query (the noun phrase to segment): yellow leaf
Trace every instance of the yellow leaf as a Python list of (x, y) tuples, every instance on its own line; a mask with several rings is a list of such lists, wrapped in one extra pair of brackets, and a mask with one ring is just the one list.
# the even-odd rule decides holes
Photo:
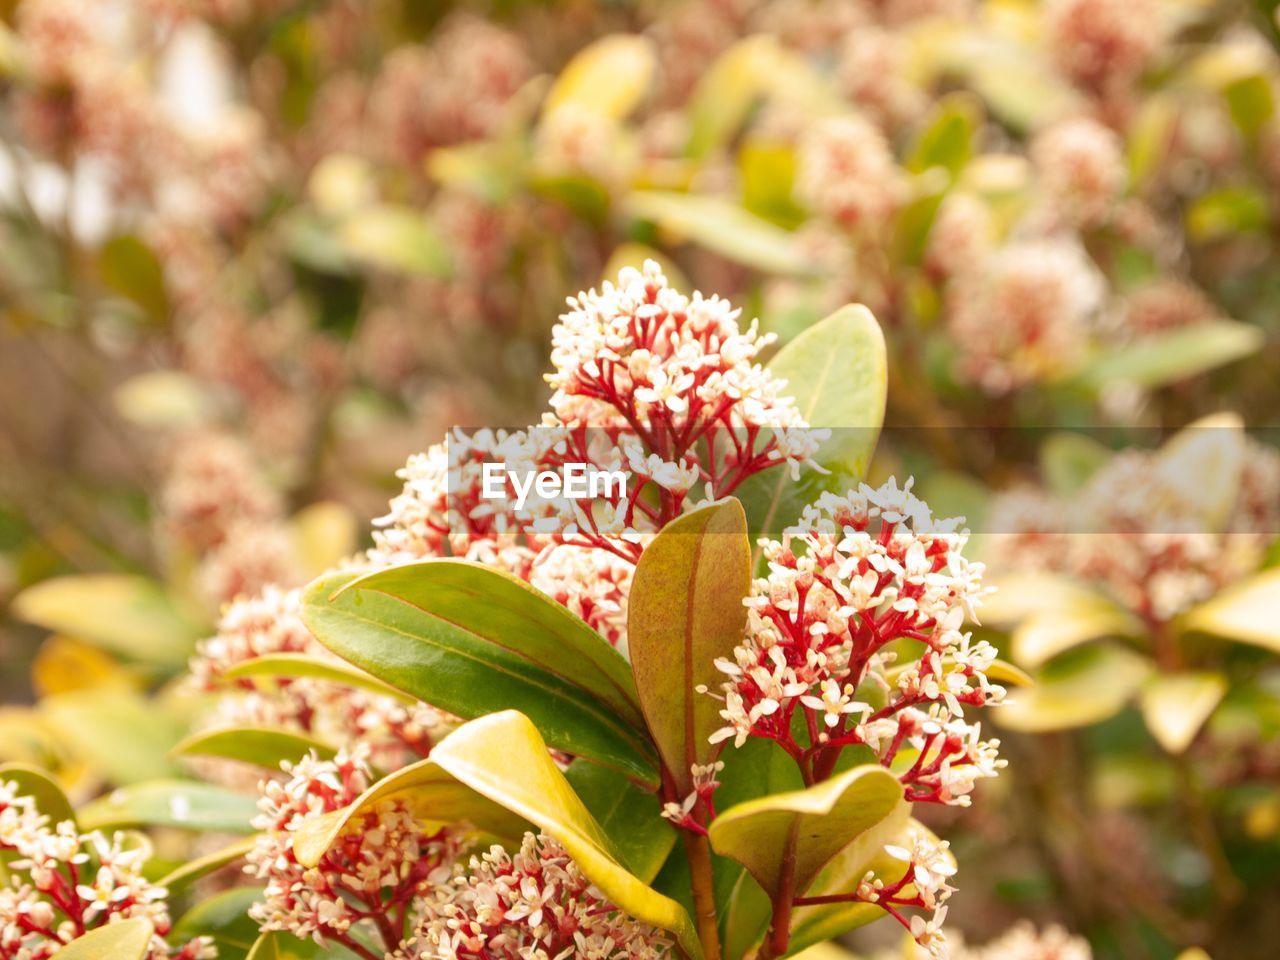
[(650, 87), (657, 67), (656, 55), (652, 41), (643, 36), (618, 34), (604, 37), (588, 46), (576, 55), (562, 71), (547, 96), (545, 107), (546, 114), (571, 104), (611, 118), (623, 118), (642, 102)]
[(1218, 530), (1224, 528), (1236, 503), (1246, 454), (1246, 439), (1241, 418), (1233, 413), (1222, 413), (1205, 417), (1192, 423), (1168, 440), (1158, 452), (1157, 470), (1164, 478), (1184, 494), (1187, 500), (1202, 506), (1210, 530)]
[(1017, 627), (1012, 634), (1013, 657), (1019, 663), (1029, 668), (1040, 666), (1057, 655), (1089, 641), (1110, 637), (1138, 636), (1143, 633), (1143, 625), (1135, 616), (1100, 594), (1083, 593), (1072, 608), (1052, 609), (1032, 616)]
[(1181, 753), (1189, 746), (1203, 725), (1219, 704), (1227, 689), (1227, 681), (1222, 675), (1211, 673), (1163, 675), (1152, 678), (1142, 692), (1140, 702), (1143, 716), (1149, 730), (1164, 749), (1173, 754)]
[(1184, 630), (1198, 630), (1255, 645), (1280, 653), (1280, 569), (1271, 569), (1224, 590), (1208, 601), (1188, 611), (1180, 623)]
[(104, 652), (94, 647), (69, 637), (57, 634), (51, 636), (43, 643), (32, 664), (32, 686), (40, 698), (83, 689), (111, 689), (134, 690), (140, 687), (137, 678)]
[(432, 822), (466, 821), (478, 829), (501, 838), (516, 839), (532, 825), (559, 840), (587, 877), (614, 903), (634, 917), (673, 933), (686, 953), (695, 960), (701, 959), (701, 949), (692, 922), (681, 905), (652, 889), (622, 866), (622, 859), (552, 759), (540, 734), (528, 718), (512, 709), (470, 721), (451, 733), (433, 749), (430, 758), (405, 768), (375, 785), (351, 806), (295, 833), (294, 852), (303, 865), (313, 865), (341, 835), (350, 819), (371, 806), (393, 799), (405, 802), (418, 818)]

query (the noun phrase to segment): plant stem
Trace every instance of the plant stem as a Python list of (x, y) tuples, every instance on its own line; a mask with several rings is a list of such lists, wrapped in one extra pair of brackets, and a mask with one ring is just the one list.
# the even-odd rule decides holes
[(784, 955), (789, 947), (791, 917), (795, 896), (796, 847), (799, 826), (798, 821), (789, 832), (783, 856), (779, 889), (774, 899), (772, 919), (768, 934), (759, 954), (758, 960), (767, 960)]
[(712, 866), (709, 843), (706, 837), (686, 831), (682, 831), (687, 856), (690, 864), (697, 930), (701, 942), (705, 960), (720, 960), (721, 950), (717, 922), (717, 916), (713, 885)]

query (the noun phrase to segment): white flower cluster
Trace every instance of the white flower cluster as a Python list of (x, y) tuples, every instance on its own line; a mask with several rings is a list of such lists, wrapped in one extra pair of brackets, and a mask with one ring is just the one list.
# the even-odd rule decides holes
[(171, 928), (166, 902), (167, 889), (150, 884), (142, 874), (146, 850), (120, 833), (109, 837), (98, 831), (81, 834), (71, 820), (54, 824), (38, 810), (33, 798), (19, 793), (17, 783), (0, 781), (0, 852), (5, 859), (4, 882), (0, 886), (0, 960), (49, 960), (67, 943), (89, 931), (120, 920), (144, 917), (152, 922), (156, 931), (146, 960), (207, 960), (217, 955), (208, 938), (198, 938), (179, 950), (172, 950), (164, 938)]
[(851, 230), (874, 231), (887, 223), (906, 196), (905, 185), (884, 135), (871, 123), (856, 114), (828, 119), (816, 124), (806, 133), (799, 146), (796, 194), (809, 208)]
[[(734, 659), (716, 661), (728, 678), (723, 688), (725, 726), (712, 734), (713, 743), (732, 738), (740, 746), (750, 735), (775, 739), (804, 765), (825, 751), (857, 743), (872, 747), (887, 767), (905, 742), (921, 751), (915, 764), (901, 776), (910, 799), (966, 805), (975, 779), (994, 776), (1003, 762), (996, 759), (997, 741), (982, 742), (978, 727), (963, 720), (963, 707), (999, 703), (1006, 691), (985, 676), (995, 656), (994, 648), (959, 629), (966, 617), (972, 619), (986, 591), (981, 584), (983, 566), (962, 556), (967, 535), (959, 530), (960, 520), (934, 520), (927, 506), (911, 493), (911, 481), (901, 488), (893, 480), (876, 490), (866, 486), (844, 497), (828, 494), (805, 510), (800, 525), (780, 541), (762, 540), (770, 572), (751, 587), (746, 640), (735, 649)], [(886, 645), (904, 638), (922, 645), (918, 659), (892, 670)], [(798, 709), (809, 716), (813, 741), (803, 748), (792, 735), (792, 718)], [(856, 697), (865, 682), (883, 691), (887, 704), (878, 710)]]
[(424, 905), (423, 918), (407, 948), (396, 955), (396, 960), (554, 960), (571, 957), (583, 960), (656, 960), (669, 956), (673, 947), (664, 933), (625, 914), (593, 886), (557, 841), (546, 835), (526, 834), (520, 849), (512, 855), (497, 845), (465, 866), (457, 865), (452, 880), (438, 887)]
[[(569, 310), (553, 329), (551, 361), (556, 371), (546, 377), (555, 391), (551, 401), (554, 423), (568, 427), (632, 427), (643, 440), (659, 421), (671, 422), (673, 438), (719, 427), (800, 430), (807, 426), (790, 399), (780, 392), (785, 385), (754, 361), (760, 350), (772, 342), (772, 335), (761, 335), (755, 321), (744, 331), (739, 326), (740, 311), (719, 297), (686, 296), (671, 288), (658, 263), (648, 260), (641, 271), (630, 267), (621, 270), (617, 281), (568, 299)], [(804, 450), (794, 450), (789, 455), (802, 458)]]
[(461, 834), (449, 827), (426, 833), (402, 804), (390, 801), (356, 818), (315, 867), (302, 867), (294, 853), (294, 834), (301, 827), (353, 803), (369, 784), (370, 775), (363, 750), (322, 762), (312, 755), (284, 769), (291, 775), (287, 783), (264, 781), (255, 826), (261, 832), (247, 858), (246, 873), (265, 881), (264, 900), (249, 910), (264, 931), (285, 930), (323, 946), (329, 941), (351, 946), (353, 926), (381, 936), (387, 953), (400, 947), (406, 914), (418, 899), (450, 877), (455, 859), (461, 852)]
[(959, 374), (995, 396), (1066, 370), (1083, 356), (1094, 319), (1102, 305), (1105, 289), (1101, 275), (1076, 242), (1063, 239), (1027, 241), (999, 249), (969, 271), (955, 277), (947, 292), (949, 330), (960, 351)]
[[(300, 618), (300, 591), (268, 587), (258, 596), (237, 601), (227, 608), (214, 636), (200, 643), (189, 667), (195, 682), (204, 690), (221, 693), (212, 712), (201, 720), (205, 726), (270, 726), (305, 733), (335, 745), (352, 748), (359, 744), (367, 745), (376, 764), (390, 769), (423, 757), (453, 719), (425, 704), (406, 704), (390, 696), (354, 689), (331, 681), (306, 678), (279, 678), (268, 688), (259, 688), (251, 679), (227, 680), (223, 676), (233, 666), (264, 656), (279, 654), (304, 654), (324, 660), (338, 660), (313, 637)], [(244, 781), (240, 771), (225, 761), (204, 761), (198, 766), (206, 776), (235, 783)]]
[[(1280, 523), (1280, 451), (1250, 441), (1246, 447), (1238, 491), (1224, 524), (1209, 515), (1209, 499), (1163, 467), (1156, 453), (1128, 449), (1116, 455), (1073, 497), (1064, 499), (1037, 488), (1020, 488), (1001, 495), (993, 502), (990, 523), (1002, 535), (991, 537), (991, 562), (1003, 570), (1039, 570), (1063, 573), (1101, 585), (1119, 601), (1150, 623), (1163, 623), (1254, 570)], [(1068, 518), (1085, 518), (1084, 530), (1071, 524)]]
[(1036, 168), (1043, 194), (1054, 215), (1064, 217), (1071, 226), (1094, 227), (1106, 222), (1126, 185), (1128, 177), (1121, 139), (1114, 131), (1095, 120), (1081, 117), (1062, 121), (1051, 126), (1037, 136), (1031, 147), (1031, 157)]
[(952, 960), (1092, 960), (1092, 952), (1087, 942), (1082, 938), (1074, 936), (1060, 926), (1054, 925), (1038, 930), (1029, 922), (1022, 922), (1009, 929), (1006, 933), (982, 947), (969, 947), (959, 944), (953, 944), (951, 955)]

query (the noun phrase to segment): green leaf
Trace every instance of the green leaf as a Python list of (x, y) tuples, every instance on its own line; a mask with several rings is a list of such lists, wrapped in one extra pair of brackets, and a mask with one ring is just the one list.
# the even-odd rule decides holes
[(181, 738), (185, 724), (156, 702), (129, 691), (108, 689), (88, 689), (47, 697), (37, 708), (69, 752), (116, 784), (126, 784), (170, 776), (180, 772), (179, 766), (168, 758), (167, 753)]
[(418, 702), (416, 698), (344, 662), (328, 660), (305, 654), (273, 654), (244, 661), (229, 668), (222, 676), (226, 680), (253, 678), (303, 678), (327, 681), (395, 699), (407, 704)]
[(689, 101), (689, 138), (685, 152), (692, 158), (702, 157), (726, 144), (745, 123), (749, 114), (767, 90), (769, 81), (783, 55), (775, 37), (762, 34), (739, 40), (723, 52), (703, 73)]
[(337, 566), (356, 552), (359, 538), (359, 525), (353, 511), (345, 505), (332, 501), (324, 501), (311, 504), (299, 511), (289, 520), (298, 558), (310, 576), (317, 576)]
[(373, 267), (407, 274), (434, 277), (446, 276), (451, 269), (447, 246), (420, 210), (386, 204), (363, 208), (341, 225), (338, 235), (345, 253), (352, 258)]
[(784, 883), (784, 865), (790, 854), (794, 861), (794, 891), (801, 894), (838, 854), (861, 836), (902, 815), (902, 809), (909, 806), (903, 798), (901, 783), (889, 771), (878, 765), (870, 764), (856, 767), (805, 790), (769, 796), (739, 804), (721, 813), (710, 826), (710, 839), (715, 852), (740, 862), (771, 898), (777, 896)]
[(1234, 123), (1248, 139), (1256, 137), (1275, 113), (1275, 102), (1270, 80), (1266, 75), (1260, 73), (1240, 77), (1228, 83), (1222, 91)]
[(1094, 646), (1065, 658), (1037, 677), (1035, 686), (1018, 691), (993, 714), (996, 723), (1011, 730), (1034, 733), (1070, 729), (1096, 724), (1119, 713), (1139, 689), (1151, 671), (1151, 664), (1146, 658), (1125, 649), (1111, 646)]
[(794, 234), (750, 213), (731, 200), (721, 197), (662, 191), (636, 191), (625, 199), (626, 210), (634, 218), (651, 221), (677, 241), (689, 240), (743, 265), (773, 274), (806, 275), (818, 272), (811, 257), (804, 250)]
[(744, 600), (750, 587), (751, 551), (742, 504), (732, 498), (696, 510), (669, 523), (644, 551), (636, 570), (629, 599), (628, 646), (644, 715), (670, 777), (682, 797), (693, 789), (690, 765), (710, 763), (720, 751), (707, 740), (719, 725), (719, 701), (694, 689), (700, 685), (715, 687), (721, 676), (713, 661), (729, 656), (742, 637), (746, 619)]
[(775, 535), (798, 517), (803, 507), (828, 490), (845, 491), (865, 477), (884, 417), (887, 394), (887, 363), (884, 337), (872, 313), (861, 305), (849, 305), (831, 314), (785, 346), (768, 365), (769, 372), (788, 382), (783, 392), (794, 397), (798, 412), (814, 429), (831, 428), (832, 436), (822, 443), (815, 460), (828, 474), (808, 470), (795, 482), (784, 467), (762, 472), (743, 484), (738, 493), (745, 506), (753, 535)]
[(155, 929), (151, 921), (145, 918), (135, 918), (117, 922), (92, 930), (68, 944), (53, 955), (53, 960), (137, 960), (142, 960), (148, 954)]
[(196, 880), (244, 857), (253, 847), (255, 842), (253, 838), (241, 839), (221, 849), (189, 861), (172, 870), (158, 881), (158, 885), (164, 887), (174, 893)]
[(136, 236), (124, 235), (110, 239), (103, 247), (99, 255), (99, 268), (103, 281), (109, 288), (135, 302), (152, 321), (163, 322), (169, 312), (169, 299), (166, 289), (163, 268), (153, 251)]
[(356, 956), (338, 944), (330, 944), (322, 948), (312, 941), (300, 939), (290, 933), (282, 932), (262, 933), (247, 954), (246, 960), (347, 960)]
[(1040, 449), (1040, 470), (1048, 487), (1058, 496), (1069, 497), (1077, 493), (1096, 472), (1111, 459), (1112, 451), (1101, 443), (1083, 434), (1068, 432), (1054, 432), (1046, 438)]
[(558, 839), (588, 878), (614, 903), (634, 917), (674, 933), (684, 950), (696, 960), (701, 957), (699, 942), (688, 915), (679, 904), (653, 890), (623, 866), (623, 858), (548, 753), (547, 745), (529, 718), (515, 711), (505, 711), (468, 722), (437, 744), (429, 758), (381, 781), (340, 815), (296, 832), (294, 850), (303, 865), (315, 864), (331, 844), (340, 836), (347, 822), (363, 810), (392, 798), (406, 802), (418, 817), (434, 822), (463, 819), (480, 830), (502, 837), (520, 833), (527, 823)]
[(191, 781), (163, 780), (123, 787), (81, 808), (79, 817), (83, 830), (109, 830), (130, 827), (163, 826), (200, 831), (218, 831), (249, 834), (252, 830), (250, 822), (257, 813), (256, 798), (208, 784)]
[(315, 581), (304, 596), (303, 617), (308, 627), (329, 649), (377, 677), (426, 702), (467, 719), (515, 707), (528, 713), (554, 747), (609, 765), (642, 782), (657, 783), (656, 766), (625, 659), (574, 614), (514, 577), (462, 560), (433, 560), (366, 575), (339, 574)]
[(248, 916), (247, 910), (255, 903), (264, 900), (263, 890), (255, 887), (238, 887), (214, 895), (193, 906), (175, 925), (168, 940), (175, 945), (182, 945), (197, 937), (211, 937), (218, 951), (218, 960), (243, 960), (260, 937), (258, 923)]
[(1142, 690), (1140, 700), (1141, 712), (1149, 730), (1165, 750), (1172, 754), (1184, 753), (1227, 692), (1227, 679), (1218, 673), (1185, 673), (1154, 676)]
[(1012, 633), (1012, 650), (1015, 661), (1028, 668), (1035, 668), (1062, 653), (1087, 642), (1104, 638), (1142, 636), (1145, 627), (1134, 615), (1108, 598), (1098, 593), (1080, 592), (1076, 603), (1068, 607), (1048, 607), (1021, 623)]
[(247, 763), (277, 772), (282, 762), (297, 762), (312, 751), (322, 760), (332, 759), (337, 753), (336, 749), (308, 736), (271, 728), (229, 727), (198, 732), (185, 739), (172, 749), (171, 756), (193, 756), (214, 757)]
[(619, 119), (631, 113), (647, 95), (657, 69), (657, 57), (653, 41), (644, 36), (619, 34), (604, 37), (592, 43), (577, 53), (561, 72), (547, 95), (544, 110), (548, 114), (568, 105), (608, 117)]
[(669, 822), (661, 817), (661, 803), (655, 795), (641, 789), (621, 775), (597, 764), (575, 760), (565, 772), (566, 778), (613, 845), (624, 865), (643, 882), (652, 883), (670, 854), (677, 840), (676, 832)]
[(202, 631), (201, 625), (193, 624), (161, 585), (144, 577), (108, 574), (57, 577), (26, 589), (13, 600), (12, 611), (18, 618), (146, 663), (175, 667), (184, 665)]
[(48, 772), (33, 766), (21, 763), (7, 763), (0, 766), (0, 783), (8, 783), (16, 786), (18, 794), (31, 797), (38, 811), (49, 818), (52, 825), (67, 821), (76, 822), (75, 812), (61, 787)]
[(1193, 202), (1186, 213), (1186, 230), (1191, 240), (1203, 242), (1232, 237), (1238, 234), (1259, 232), (1269, 224), (1269, 203), (1266, 195), (1251, 186), (1230, 186), (1204, 193)]
[(216, 402), (210, 390), (192, 375), (173, 370), (155, 370), (133, 376), (114, 390), (113, 399), (117, 412), (131, 423), (150, 429), (190, 429), (208, 420), (216, 410)]
[(738, 153), (738, 166), (740, 175), (743, 207), (752, 213), (785, 227), (793, 227), (804, 221), (804, 214), (793, 201), (793, 189), (797, 165), (795, 149), (791, 144), (756, 138), (744, 143)]
[(1208, 601), (1193, 608), (1184, 615), (1180, 624), (1183, 630), (1195, 630), (1258, 646), (1280, 654), (1280, 569), (1272, 568), (1225, 589)]
[(1261, 330), (1253, 326), (1228, 320), (1215, 320), (1148, 336), (1097, 355), (1080, 375), (1083, 384), (1096, 390), (1119, 382), (1150, 388), (1157, 388), (1193, 377), (1255, 353), (1262, 347), (1265, 337)]
[(983, 122), (981, 102), (970, 94), (961, 92), (942, 97), (934, 106), (909, 151), (906, 164), (908, 170), (918, 173), (937, 167), (944, 168), (954, 179), (973, 155), (974, 139)]

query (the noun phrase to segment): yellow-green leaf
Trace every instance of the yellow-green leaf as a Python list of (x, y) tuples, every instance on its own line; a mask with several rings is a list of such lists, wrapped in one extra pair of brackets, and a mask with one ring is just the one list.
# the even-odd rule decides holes
[(718, 700), (696, 691), (697, 686), (716, 687), (720, 675), (713, 662), (719, 657), (729, 658), (742, 637), (747, 614), (742, 602), (750, 587), (751, 551), (742, 504), (731, 498), (694, 511), (669, 523), (646, 549), (636, 569), (629, 601), (628, 642), (638, 694), (647, 724), (669, 773), (681, 796), (692, 790), (691, 765), (709, 763), (720, 750), (708, 742), (709, 735), (720, 725)]
[(1173, 754), (1184, 752), (1221, 701), (1227, 690), (1227, 678), (1215, 673), (1184, 673), (1180, 674), (1154, 676), (1142, 690), (1140, 701), (1141, 710), (1148, 729), (1165, 750)]
[(1103, 645), (1080, 651), (1065, 659), (1070, 662), (1057, 663), (1037, 677), (1035, 685), (1012, 694), (1007, 702), (992, 713), (996, 723), (1009, 729), (1026, 732), (1042, 732), (1077, 728), (1101, 722), (1119, 713), (1142, 685), (1152, 668), (1147, 659), (1126, 649)]
[(544, 109), (548, 113), (570, 105), (612, 118), (621, 118), (631, 113), (647, 95), (657, 68), (656, 54), (652, 40), (644, 36), (619, 34), (603, 37), (580, 51), (563, 69), (547, 95)]
[(1027, 619), (1015, 629), (1012, 635), (1012, 648), (1015, 661), (1025, 667), (1034, 668), (1064, 652), (1089, 641), (1111, 637), (1140, 636), (1144, 627), (1135, 616), (1105, 596), (1095, 593), (1082, 593), (1072, 607), (1050, 608)]
[(172, 749), (171, 755), (212, 757), (248, 763), (277, 772), (282, 762), (297, 762), (312, 751), (321, 759), (332, 759), (336, 754), (336, 748), (308, 736), (272, 728), (244, 727), (229, 727), (203, 731), (190, 735)]
[(352, 510), (344, 504), (331, 501), (313, 503), (297, 512), (291, 519), (291, 523), (296, 555), (310, 576), (317, 576), (336, 566), (356, 552), (359, 525)]
[(76, 939), (53, 955), (53, 960), (133, 960), (140, 960), (147, 955), (155, 928), (149, 919), (140, 917), (116, 922), (93, 930)]
[(806, 276), (818, 272), (813, 260), (802, 247), (796, 235), (745, 210), (735, 202), (722, 197), (662, 191), (636, 191), (625, 200), (626, 211), (636, 219), (651, 221), (675, 241), (689, 240), (746, 266), (770, 273)]
[(761, 472), (743, 485), (738, 494), (746, 507), (752, 534), (775, 536), (798, 518), (802, 508), (828, 490), (843, 493), (864, 477), (876, 445), (884, 416), (887, 393), (887, 360), (884, 336), (873, 314), (863, 305), (847, 305), (819, 322), (785, 346), (770, 362), (768, 371), (787, 382), (782, 394), (793, 396), (798, 412), (813, 429), (831, 429), (831, 437), (821, 443), (814, 461), (828, 473), (811, 470), (802, 473), (799, 481), (793, 481), (785, 468)]
[(445, 241), (440, 237), (420, 210), (385, 204), (363, 208), (341, 225), (338, 235), (346, 255), (370, 266), (402, 273), (437, 277), (447, 275), (451, 268)]
[(542, 829), (561, 843), (589, 879), (614, 903), (632, 916), (673, 933), (687, 954), (700, 959), (701, 952), (696, 932), (683, 906), (653, 890), (623, 866), (623, 859), (554, 762), (539, 731), (525, 715), (509, 710), (465, 723), (438, 744), (427, 759), (381, 781), (344, 812), (295, 835), (295, 853), (303, 864), (314, 864), (340, 835), (351, 817), (370, 806), (393, 798), (406, 802), (418, 817), (435, 822), (462, 818), (480, 830), (502, 837), (521, 833), (526, 824)]
[(48, 772), (37, 767), (21, 763), (7, 763), (0, 766), (0, 783), (15, 784), (18, 793), (32, 798), (38, 811), (49, 818), (50, 823), (55, 825), (68, 820), (75, 822), (75, 813), (62, 788)]
[(327, 681), (395, 699), (405, 703), (417, 702), (416, 698), (344, 662), (324, 659), (304, 654), (273, 654), (244, 661), (229, 668), (222, 676), (225, 681), (252, 678), (267, 680), (274, 678), (304, 678)]
[(242, 839), (213, 852), (189, 861), (177, 867), (158, 881), (158, 885), (169, 890), (172, 894), (199, 878), (243, 858), (255, 846), (255, 839), (251, 837)]
[(1242, 419), (1235, 413), (1219, 413), (1202, 418), (1188, 425), (1167, 441), (1160, 449), (1157, 456), (1157, 470), (1167, 482), (1199, 507), (1210, 532), (1225, 529), (1236, 506), (1247, 453), (1247, 440)]
[(46, 580), (25, 590), (13, 600), (12, 611), (18, 618), (140, 661), (170, 667), (184, 665), (202, 631), (201, 626), (193, 622), (161, 585), (147, 578), (128, 575), (96, 574), (67, 576)]
[(1183, 630), (1197, 630), (1265, 648), (1280, 654), (1280, 568), (1273, 568), (1223, 590), (1210, 600), (1191, 609), (1181, 620)]
[(865, 833), (900, 815), (906, 804), (898, 778), (879, 765), (863, 765), (804, 790), (773, 795), (739, 804), (721, 813), (711, 825), (710, 840), (715, 851), (742, 864), (770, 897), (777, 895), (784, 882), (785, 862), (794, 859), (794, 890), (801, 894), (837, 855)]
[(181, 770), (166, 754), (181, 739), (185, 724), (155, 701), (129, 691), (106, 689), (85, 689), (47, 698), (37, 708), (68, 751), (115, 784), (129, 784), (177, 774)]

